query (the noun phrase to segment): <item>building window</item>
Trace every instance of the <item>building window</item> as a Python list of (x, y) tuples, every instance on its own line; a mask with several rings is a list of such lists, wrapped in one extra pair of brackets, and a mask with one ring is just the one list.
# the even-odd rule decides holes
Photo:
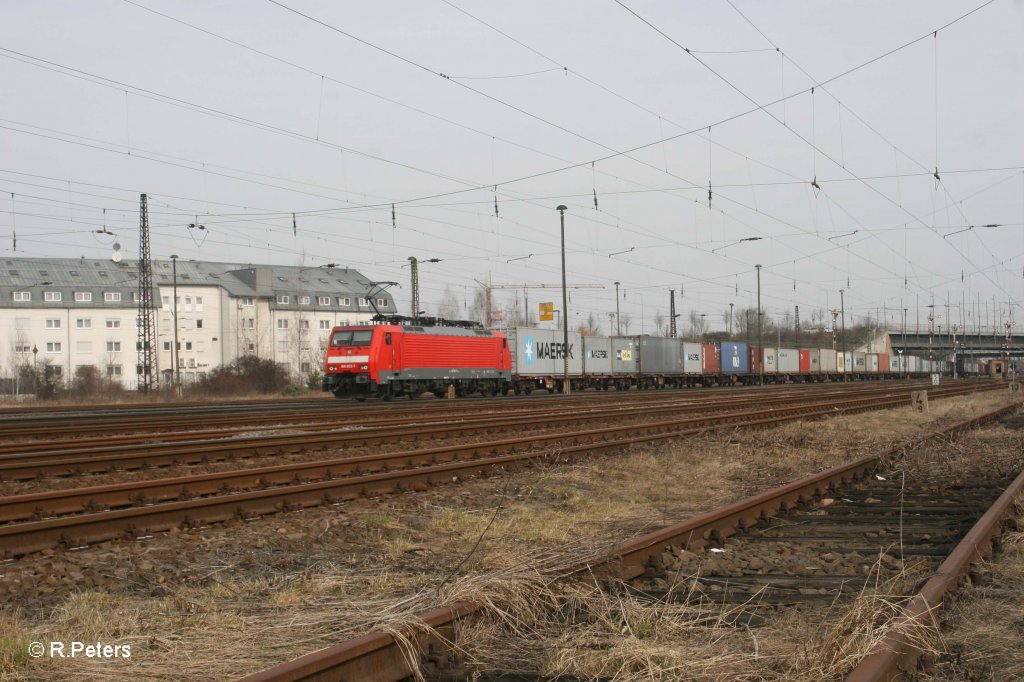
[(58, 317), (58, 319), (45, 319), (45, 329), (61, 329), (61, 321)]
[(203, 320), (201, 319), (197, 319), (196, 322), (196, 329), (203, 328)]
[(277, 329), (281, 330), (288, 329), (288, 319), (278, 319), (276, 325)]
[(339, 297), (338, 300), (338, 305), (341, 306), (350, 306), (351, 304), (350, 298), (346, 297)]
[(193, 348), (193, 343), (191, 342), (185, 342), (185, 350), (190, 352)]
[(330, 320), (325, 320), (321, 319), (323, 320), (319, 320), (319, 329), (324, 330), (330, 330), (331, 328)]
[(107, 365), (107, 377), (120, 377), (122, 374), (122, 365)]
[(318, 305), (330, 305), (331, 299), (331, 297), (327, 296), (321, 296), (319, 297), (318, 298)]
[(170, 296), (161, 296), (162, 304), (162, 309), (167, 312), (170, 308)]
[(81, 329), (91, 329), (91, 318), (77, 318), (76, 321), (76, 328)]
[(279, 353), (287, 353), (289, 350), (289, 341), (278, 341), (277, 345), (277, 349)]
[(60, 342), (46, 342), (46, 353), (60, 353), (62, 349), (62, 346)]
[(303, 374), (307, 374), (311, 373), (311, 366), (309, 362), (303, 362), (300, 366), (300, 370)]
[(369, 302), (367, 298), (360, 298), (359, 297), (358, 302), (359, 307), (367, 307), (369, 306)]
[(31, 346), (27, 344), (19, 343), (15, 343), (15, 353), (26, 353), (31, 352)]
[(171, 342), (167, 341), (163, 342), (163, 350), (166, 351), (170, 351), (171, 349)]
[(290, 300), (290, 299), (289, 295), (278, 295), (276, 300), (278, 304), (289, 304)]
[[(63, 374), (63, 370), (62, 366), (58, 365), (51, 365), (45, 367), (44, 372), (44, 376), (49, 377), (61, 377)], [(59, 343), (58, 346), (58, 353), (59, 351)]]
[(381, 298), (377, 298), (377, 306), (381, 308), (383, 308), (387, 307), (387, 303), (386, 299)]
[(309, 305), (310, 301), (310, 297), (308, 296), (300, 296), (298, 299), (298, 303), (301, 305)]
[(44, 300), (48, 302), (59, 302), (62, 300), (62, 296), (61, 292), (57, 291), (45, 291), (44, 294)]
[(299, 328), (304, 330), (308, 330), (310, 327), (309, 320), (303, 319), (299, 321)]
[(75, 291), (75, 302), (92, 302), (92, 292), (87, 292)]
[(104, 292), (104, 302), (120, 302), (122, 299), (120, 292)]
[(92, 354), (92, 346), (91, 342), (87, 341), (78, 341), (76, 344), (76, 353), (81, 354)]
[(133, 292), (132, 295), (132, 302), (135, 303), (139, 303), (140, 298), (139, 297), (139, 292)]
[(13, 294), (13, 300), (16, 302), (26, 302), (31, 301), (31, 292), (27, 291), (14, 291)]
[(106, 328), (111, 329), (117, 329), (121, 328), (121, 319), (106, 319)]
[(15, 318), (15, 330), (27, 330), (31, 328), (31, 318)]
[(242, 297), (242, 306), (247, 307), (252, 307), (254, 304), (254, 299), (251, 297)]
[(250, 329), (255, 329), (255, 318), (244, 318), (243, 321), (243, 328)]
[(121, 352), (121, 342), (117, 341), (110, 341), (106, 342), (106, 352)]
[(200, 296), (195, 296), (195, 310), (201, 312), (203, 309), (203, 298)]
[(247, 348), (248, 352), (255, 352), (255, 344), (251, 342), (247, 344)]

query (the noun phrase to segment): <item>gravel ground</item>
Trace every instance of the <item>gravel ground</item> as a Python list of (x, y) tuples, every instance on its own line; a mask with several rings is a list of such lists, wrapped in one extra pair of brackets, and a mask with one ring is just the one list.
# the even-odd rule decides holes
[[(81, 551), (49, 551), (0, 566), (0, 677), (13, 680), (75, 679), (229, 679), (332, 643), (436, 602), (440, 586), (540, 562), (569, 559), (630, 535), (688, 517), (807, 474), (843, 463), (1006, 403), (1009, 395), (993, 393), (932, 402), (928, 413), (915, 413), (908, 408), (788, 425), (773, 430), (721, 433), (562, 465), (553, 459), (516, 472), (499, 473), (432, 490), (160, 535), (143, 541), (103, 543)], [(132, 658), (116, 660), (29, 658), (28, 642), (74, 641), (130, 644)]]

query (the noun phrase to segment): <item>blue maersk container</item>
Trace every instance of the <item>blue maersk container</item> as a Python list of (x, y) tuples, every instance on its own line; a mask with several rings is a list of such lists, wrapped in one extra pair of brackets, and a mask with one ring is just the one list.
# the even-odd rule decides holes
[(721, 342), (721, 351), (720, 365), (722, 374), (743, 374), (748, 373), (748, 348), (746, 343)]

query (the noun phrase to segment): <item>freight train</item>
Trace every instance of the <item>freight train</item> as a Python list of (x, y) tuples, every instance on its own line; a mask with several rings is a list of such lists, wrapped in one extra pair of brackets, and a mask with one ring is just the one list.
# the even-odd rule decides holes
[(325, 358), (322, 388), (340, 398), (352, 397), (358, 400), (404, 396), (413, 399), (429, 391), (439, 398), (451, 391), (460, 396), (476, 393), (498, 395), (561, 390), (567, 376), (572, 389), (622, 390), (727, 385), (766, 383), (796, 383), (914, 377), (947, 371), (947, 363), (898, 354), (847, 352), (816, 348), (764, 348), (737, 342), (702, 343), (646, 335), (603, 337), (569, 332), (566, 346), (562, 331), (519, 327), (505, 331), (382, 324), (378, 325), (334, 327), (331, 332)]

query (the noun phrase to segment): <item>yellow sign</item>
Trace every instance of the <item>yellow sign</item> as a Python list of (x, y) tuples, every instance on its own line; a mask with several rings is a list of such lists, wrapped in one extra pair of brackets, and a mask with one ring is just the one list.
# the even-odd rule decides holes
[(554, 319), (553, 310), (553, 302), (539, 303), (539, 317), (540, 321), (551, 321)]

